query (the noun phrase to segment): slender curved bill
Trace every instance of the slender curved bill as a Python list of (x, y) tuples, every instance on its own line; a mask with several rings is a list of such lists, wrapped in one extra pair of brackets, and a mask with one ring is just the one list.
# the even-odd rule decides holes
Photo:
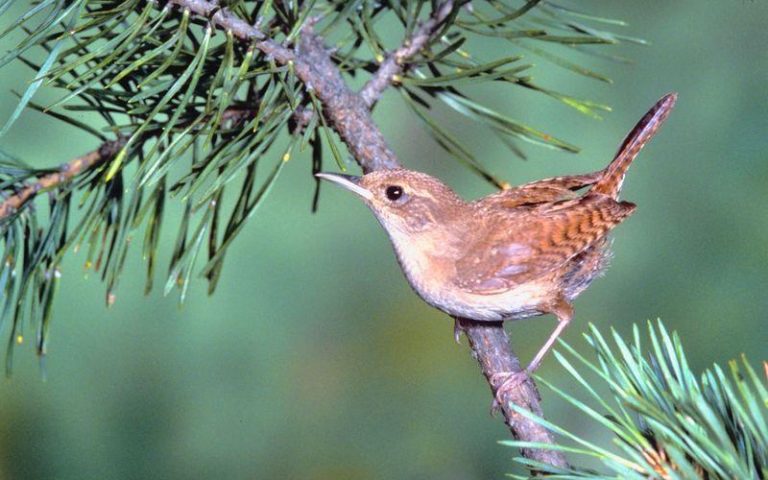
[(350, 191), (367, 200), (371, 200), (373, 196), (371, 192), (360, 185), (361, 177), (349, 175), (330, 173), (316, 173), (315, 176), (324, 180), (326, 180), (336, 184)]

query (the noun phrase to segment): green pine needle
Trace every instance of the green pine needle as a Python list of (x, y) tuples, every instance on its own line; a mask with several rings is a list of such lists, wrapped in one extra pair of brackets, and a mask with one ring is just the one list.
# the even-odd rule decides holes
[[(576, 443), (579, 447), (539, 445), (516, 441), (502, 442), (513, 447), (554, 449), (570, 453), (575, 466), (564, 471), (541, 465), (536, 467), (551, 478), (570, 479), (662, 478), (667, 479), (768, 479), (768, 379), (759, 377), (746, 358), (729, 362), (729, 375), (716, 364), (699, 376), (690, 370), (678, 334), (669, 333), (662, 322), (647, 325), (651, 349), (643, 348), (638, 327), (634, 326), (632, 343), (628, 343), (613, 330), (612, 335), (615, 347), (611, 347), (605, 337), (592, 324), (585, 338), (595, 351), (596, 360), (587, 359), (564, 341), (559, 343), (567, 355), (556, 351), (555, 357), (581, 387), (585, 397), (559, 388), (542, 379), (538, 379), (594, 423), (596, 429), (606, 429), (614, 435), (612, 445), (601, 446), (588, 441), (522, 409), (516, 409), (562, 437)], [(577, 466), (580, 457), (599, 460), (603, 466), (600, 472)], [(528, 467), (528, 460), (517, 460)]]

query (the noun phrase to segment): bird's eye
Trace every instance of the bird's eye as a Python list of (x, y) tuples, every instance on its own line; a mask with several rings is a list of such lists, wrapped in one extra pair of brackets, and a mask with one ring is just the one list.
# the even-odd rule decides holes
[(393, 201), (397, 201), (399, 199), (403, 196), (403, 191), (402, 187), (395, 185), (391, 186), (388, 186), (385, 191), (386, 196), (389, 200)]

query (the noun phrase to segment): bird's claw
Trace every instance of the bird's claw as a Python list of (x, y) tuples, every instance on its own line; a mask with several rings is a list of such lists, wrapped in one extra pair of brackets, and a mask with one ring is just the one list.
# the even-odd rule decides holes
[(500, 410), (501, 406), (505, 403), (505, 399), (509, 394), (512, 391), (516, 389), (529, 378), (529, 373), (526, 369), (522, 371), (512, 372), (502, 372), (493, 375), (490, 380), (495, 389), (495, 394), (491, 409), (491, 413), (492, 415)]

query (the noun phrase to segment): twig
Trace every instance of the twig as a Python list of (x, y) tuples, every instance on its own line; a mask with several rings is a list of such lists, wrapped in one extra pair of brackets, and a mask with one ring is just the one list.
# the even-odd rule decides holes
[[(431, 41), (433, 36), (450, 14), (454, 7), (454, 0), (446, 0), (437, 6), (428, 20), (422, 23), (403, 43), (400, 47), (387, 56), (370, 79), (359, 92), (368, 109), (372, 108), (387, 88), (396, 81), (396, 77), (406, 69), (407, 62)], [(294, 116), (295, 129), (301, 130), (309, 123), (315, 113), (311, 109), (299, 107)], [(458, 3), (465, 3), (469, 0), (464, 0)]]
[(294, 55), (293, 51), (266, 37), (264, 33), (244, 20), (231, 13), (228, 9), (220, 7), (217, 1), (197, 0), (169, 0), (169, 3), (174, 4), (200, 16), (208, 18), (213, 24), (231, 32), (234, 36), (243, 40), (255, 41), (255, 47), (281, 64), (286, 64), (294, 60)]
[(12, 195), (3, 200), (0, 204), (0, 220), (5, 218), (15, 213), (40, 193), (59, 187), (67, 183), (80, 174), (103, 164), (113, 158), (125, 144), (126, 138), (121, 137), (117, 140), (106, 142), (98, 149), (76, 158), (60, 166), (58, 170), (38, 178), (36, 182), (25, 186)]
[[(424, 47), (454, 8), (454, 0), (446, 0), (438, 5), (429, 19), (423, 23), (405, 43), (388, 57), (358, 95), (349, 88), (332, 60), (321, 39), (314, 34), (311, 21), (303, 30), (295, 52), (266, 37), (262, 31), (236, 16), (225, 8), (220, 8), (218, 2), (205, 0), (170, 0), (171, 3), (187, 9), (192, 13), (209, 18), (213, 24), (231, 32), (234, 36), (244, 40), (255, 41), (254, 46), (280, 64), (293, 64), (297, 76), (307, 88), (315, 93), (323, 107), (325, 114), (364, 172), (399, 167), (398, 160), (370, 116), (369, 109), (392, 82), (393, 76), (403, 71), (405, 61), (413, 56)], [(308, 110), (298, 112), (296, 122), (299, 127), (308, 122)]]
[(452, 0), (445, 0), (436, 6), (430, 18), (421, 24), (410, 37), (406, 39), (401, 46), (387, 56), (378, 69), (360, 91), (360, 95), (365, 103), (369, 108), (373, 106), (383, 93), (395, 80), (396, 76), (401, 74), (405, 70), (407, 62), (431, 41), (433, 36), (452, 12), (456, 3)]
[[(40, 177), (34, 183), (28, 184), (0, 202), (0, 220), (14, 213), (31, 201), (40, 193), (51, 190), (67, 183), (82, 173), (86, 172), (111, 160), (127, 142), (129, 136), (121, 136), (117, 139), (103, 143), (100, 148), (61, 165), (58, 170)], [(256, 112), (251, 108), (246, 108), (240, 105), (236, 105), (228, 108), (223, 112), (221, 117), (222, 123), (228, 122), (233, 125), (253, 116)]]

